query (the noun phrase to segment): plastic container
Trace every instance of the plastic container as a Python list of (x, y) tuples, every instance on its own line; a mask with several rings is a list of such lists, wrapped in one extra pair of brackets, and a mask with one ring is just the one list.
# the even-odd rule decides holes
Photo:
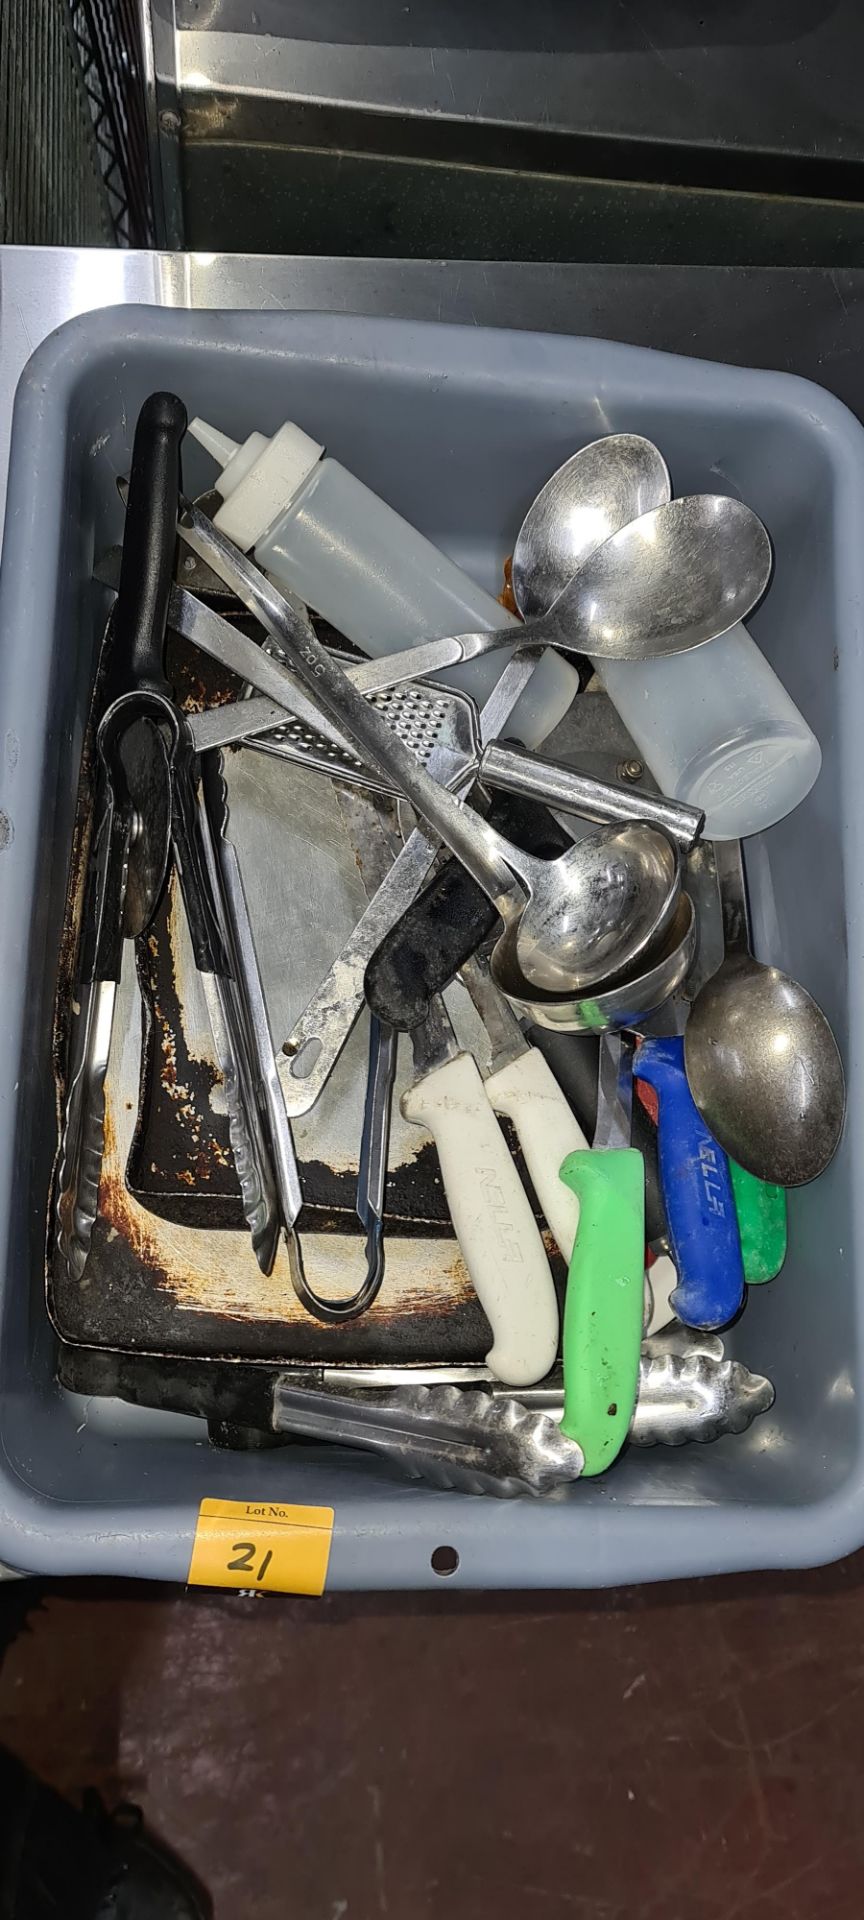
[[(283, 581), (339, 631), (373, 657), (428, 639), (520, 623), (380, 497), (293, 423), (287, 421), (271, 439), (255, 431), (240, 445), (198, 418), (189, 430), (223, 467), (215, 486), (224, 498), (215, 523), (244, 550), (253, 549), (258, 564), (278, 582)], [(579, 689), (578, 675), (562, 656), (548, 651), (538, 665), (511, 718), (509, 731), (531, 747), (538, 746), (563, 718)], [(483, 705), (511, 654), (503, 651), (439, 676), (445, 683), (461, 687)]]
[(705, 836), (716, 839), (744, 838), (774, 825), (806, 798), (819, 773), (822, 759), (819, 742), (744, 625), (738, 624), (724, 636), (688, 654), (642, 662), (597, 662), (598, 674), (662, 792), (705, 810)]
[[(864, 1076), (864, 793), (860, 745), (864, 721), (864, 432), (842, 405), (815, 385), (785, 375), (720, 366), (594, 341), (323, 314), (162, 312), (142, 307), (107, 310), (71, 321), (39, 347), (23, 376), (16, 403), (0, 604), (0, 979), (0, 1316), (0, 1559), (42, 1573), (121, 1574), (185, 1580), (199, 1504), (203, 1496), (334, 1505), (336, 1519), (328, 1582), (330, 1589), (434, 1587), (433, 1550), (447, 1544), (460, 1556), (450, 1587), (589, 1586), (825, 1561), (864, 1542), (864, 1209), (862, 1115)], [(834, 1025), (848, 1072), (849, 1111), (845, 1137), (826, 1176), (789, 1196), (789, 1254), (780, 1283), (754, 1288), (729, 1348), (776, 1383), (776, 1406), (745, 1434), (705, 1447), (629, 1452), (610, 1473), (549, 1502), (467, 1499), (401, 1483), (373, 1460), (303, 1449), (236, 1454), (209, 1449), (198, 1422), (67, 1397), (55, 1384), (53, 1340), (42, 1300), (45, 1212), (56, 1133), (52, 1012), (82, 739), (105, 596), (90, 583), (94, 556), (122, 532), (115, 476), (126, 470), (137, 408), (154, 387), (176, 388), (190, 408), (240, 434), (252, 417), (270, 429), (297, 412), (340, 449), (347, 464), (483, 585), (493, 587), (524, 511), (545, 476), (603, 424), (649, 434), (665, 452), (681, 492), (725, 483), (765, 518), (777, 554), (773, 587), (751, 622), (754, 636), (823, 745), (823, 774), (797, 812), (747, 846), (756, 952), (788, 969), (818, 997)], [(204, 487), (212, 464), (192, 448), (184, 465), (187, 487)]]

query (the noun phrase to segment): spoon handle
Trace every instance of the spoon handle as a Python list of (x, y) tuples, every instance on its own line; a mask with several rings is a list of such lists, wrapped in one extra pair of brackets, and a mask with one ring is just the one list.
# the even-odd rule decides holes
[[(356, 689), (365, 695), (386, 690), (406, 680), (426, 677), (431, 674), (447, 670), (519, 641), (525, 629), (511, 623), (503, 628), (434, 639), (359, 663), (351, 676)], [(534, 623), (531, 623), (525, 639), (535, 643)]]
[(721, 900), (724, 942), (726, 958), (749, 957), (751, 952), (746, 878), (740, 839), (713, 842), (716, 878)]

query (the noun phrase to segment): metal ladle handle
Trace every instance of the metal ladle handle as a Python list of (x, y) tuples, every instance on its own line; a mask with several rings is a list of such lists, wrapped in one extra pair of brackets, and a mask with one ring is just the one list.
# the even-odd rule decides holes
[(528, 751), (495, 743), (487, 747), (480, 758), (479, 777), (490, 785), (518, 797), (541, 802), (549, 808), (557, 807), (600, 824), (642, 821), (661, 829), (687, 853), (693, 847), (703, 830), (704, 812), (663, 796), (645, 793), (642, 789), (608, 783), (586, 776), (566, 765), (546, 760)]

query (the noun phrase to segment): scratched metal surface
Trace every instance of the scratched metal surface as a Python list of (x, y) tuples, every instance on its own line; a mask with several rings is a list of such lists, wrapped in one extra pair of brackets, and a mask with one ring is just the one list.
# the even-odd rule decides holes
[[(57, 1331), (70, 1344), (142, 1354), (275, 1361), (319, 1358), (483, 1358), (490, 1336), (451, 1229), (433, 1145), (421, 1131), (402, 1122), (398, 1098), (411, 1079), (411, 1045), (402, 1043), (395, 1094), (387, 1195), (386, 1276), (379, 1300), (358, 1322), (327, 1326), (311, 1318), (295, 1297), (284, 1245), (269, 1276), (260, 1274), (245, 1227), (207, 1014), (176, 886), (173, 881), (145, 942), (126, 947), (106, 1083), (106, 1140), (97, 1220), (83, 1281), (73, 1284), (54, 1254), (49, 1220), (48, 1303)], [(367, 899), (335, 783), (249, 748), (224, 756), (232, 823), (250, 908), (276, 1048), (355, 925)], [(363, 1016), (314, 1110), (294, 1125), (305, 1201), (300, 1221), (306, 1275), (324, 1298), (355, 1291), (363, 1269), (363, 1239), (354, 1213), (369, 1030)], [(91, 751), (85, 757), (57, 1007), (58, 1116), (61, 1111), (68, 1001), (74, 971), (88, 810), (92, 803)], [(236, 691), (198, 656), (174, 641), (168, 654), (168, 671), (186, 705), (208, 704)], [(449, 996), (461, 1040), (488, 1061), (485, 1035), (464, 992), (455, 987)]]

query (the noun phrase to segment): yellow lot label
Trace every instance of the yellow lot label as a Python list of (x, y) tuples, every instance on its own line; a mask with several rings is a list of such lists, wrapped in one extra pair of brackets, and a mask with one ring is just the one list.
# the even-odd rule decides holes
[(188, 1577), (189, 1584), (320, 1596), (325, 1588), (335, 1511), (327, 1507), (307, 1507), (260, 1501), (224, 1501), (204, 1499), (200, 1506)]

